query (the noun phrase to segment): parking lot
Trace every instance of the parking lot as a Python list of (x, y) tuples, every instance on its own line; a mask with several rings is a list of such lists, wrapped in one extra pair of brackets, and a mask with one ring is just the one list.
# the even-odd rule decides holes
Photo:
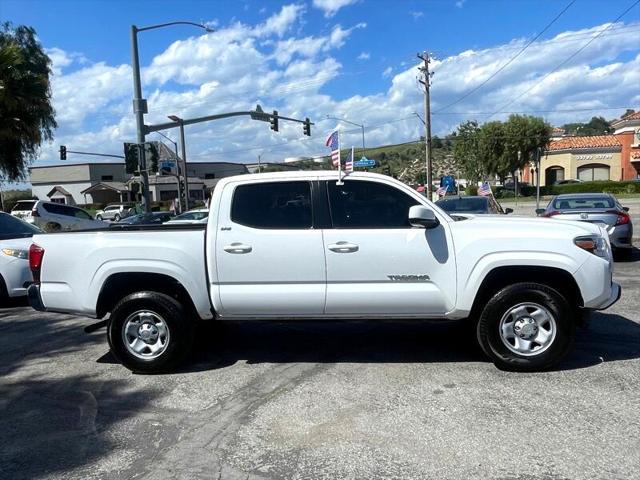
[(176, 374), (151, 376), (133, 375), (111, 359), (103, 329), (87, 335), (82, 329), (92, 321), (68, 315), (37, 313), (22, 303), (0, 310), (0, 478), (120, 479), (125, 478), (365, 478), (618, 479), (640, 478), (640, 391), (640, 251), (636, 250), (633, 261), (616, 264), (615, 278), (624, 288), (621, 300), (608, 311), (595, 314), (588, 329), (579, 331), (575, 349), (559, 368), (548, 373), (524, 374), (500, 372), (477, 352), (458, 325), (408, 322), (240, 323), (202, 329), (192, 361)]

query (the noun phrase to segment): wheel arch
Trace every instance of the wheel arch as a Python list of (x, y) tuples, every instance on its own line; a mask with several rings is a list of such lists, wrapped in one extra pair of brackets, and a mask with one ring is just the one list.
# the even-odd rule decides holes
[(116, 304), (123, 298), (133, 293), (144, 291), (151, 291), (165, 294), (175, 299), (183, 305), (186, 311), (198, 318), (200, 317), (193, 301), (187, 290), (180, 281), (168, 275), (159, 273), (139, 272), (120, 272), (111, 274), (105, 281), (102, 286), (99, 293), (96, 305), (96, 317), (101, 318), (111, 311)]
[(582, 307), (584, 303), (580, 289), (573, 275), (568, 271), (558, 267), (525, 265), (527, 266), (502, 266), (496, 267), (489, 271), (482, 281), (476, 293), (471, 309), (470, 316), (476, 318), (488, 300), (496, 293), (507, 286), (517, 283), (538, 283), (554, 289), (564, 296), (571, 305)]

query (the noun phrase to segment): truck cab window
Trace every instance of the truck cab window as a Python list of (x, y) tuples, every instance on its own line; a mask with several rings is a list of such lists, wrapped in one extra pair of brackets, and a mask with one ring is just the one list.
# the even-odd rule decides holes
[(310, 182), (278, 182), (260, 183), (238, 186), (234, 192), (231, 210), (231, 220), (236, 223), (254, 228), (267, 229), (309, 229), (312, 225), (312, 215)]
[(408, 219), (409, 207), (420, 204), (417, 200), (394, 187), (382, 183), (367, 181), (346, 180), (343, 185), (338, 185), (334, 182), (327, 182), (332, 221), (334, 228), (373, 228), (378, 229), (401, 228), (411, 228)]

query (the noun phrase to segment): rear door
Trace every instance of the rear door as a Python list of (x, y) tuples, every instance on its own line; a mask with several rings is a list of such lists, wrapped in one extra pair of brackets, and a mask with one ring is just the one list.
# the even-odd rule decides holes
[(212, 303), (219, 306), (218, 313), (223, 316), (317, 316), (323, 314), (325, 299), (326, 269), (321, 229), (314, 228), (314, 214), (312, 206), (312, 182), (304, 180), (282, 180), (245, 183), (239, 181), (226, 185), (221, 197), (215, 242), (216, 278), (211, 280)]
[(343, 185), (337, 185), (335, 181), (324, 182), (331, 215), (332, 228), (323, 230), (327, 267), (327, 289), (326, 314), (336, 316), (373, 316), (377, 315), (440, 316), (454, 307), (456, 292), (456, 274), (452, 240), (446, 221), (434, 229), (412, 228), (407, 220), (410, 206), (424, 203), (393, 184), (376, 180), (352, 178), (345, 180)]

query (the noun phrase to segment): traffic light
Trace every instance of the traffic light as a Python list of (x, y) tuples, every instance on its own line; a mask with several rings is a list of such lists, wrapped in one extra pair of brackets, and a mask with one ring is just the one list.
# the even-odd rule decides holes
[(138, 173), (139, 169), (139, 145), (135, 143), (124, 143), (125, 169), (126, 173), (133, 174)]
[(303, 125), (303, 129), (304, 135), (309, 136), (311, 136), (311, 123), (309, 118), (307, 117), (304, 122)]
[(270, 127), (272, 131), (278, 132), (278, 113), (275, 109), (273, 112), (273, 116), (271, 117), (270, 122), (271, 126)]
[(60, 160), (66, 160), (67, 158), (67, 151), (66, 146), (62, 145), (61, 144), (59, 152), (60, 156)]

